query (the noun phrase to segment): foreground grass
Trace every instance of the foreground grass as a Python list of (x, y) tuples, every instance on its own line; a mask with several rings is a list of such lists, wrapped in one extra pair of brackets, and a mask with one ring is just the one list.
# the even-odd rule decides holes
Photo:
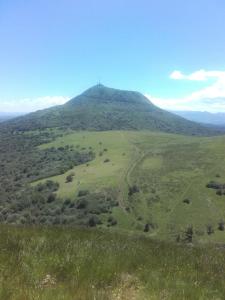
[(95, 230), (50, 228), (29, 228), (1, 227), (0, 232), (0, 299), (13, 299), (17, 300), (36, 299), (47, 299), (51, 300), (64, 299), (105, 299), (224, 299), (225, 291), (224, 281), (225, 271), (225, 254), (223, 250), (211, 246), (200, 248), (154, 241), (141, 236), (128, 236), (121, 233)]

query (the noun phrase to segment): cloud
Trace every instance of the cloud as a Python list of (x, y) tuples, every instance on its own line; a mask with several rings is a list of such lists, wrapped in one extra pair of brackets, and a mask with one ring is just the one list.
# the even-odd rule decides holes
[(208, 86), (202, 89), (196, 91), (182, 98), (158, 98), (150, 95), (146, 95), (152, 102), (161, 107), (166, 109), (173, 110), (195, 110), (216, 112), (225, 111), (225, 71), (210, 71), (200, 70), (193, 73), (186, 75), (179, 71), (175, 71), (170, 74), (170, 79), (177, 80), (202, 81), (209, 81), (210, 79), (214, 79), (213, 83), (210, 81)]
[(17, 100), (4, 101), (0, 101), (0, 111), (3, 112), (31, 112), (42, 109), (57, 105), (61, 105), (68, 101), (70, 97), (60, 96), (43, 96), (45, 97), (29, 98), (25, 98)]
[(170, 78), (176, 80), (181, 80), (200, 81), (205, 81), (211, 78), (219, 79), (223, 78), (224, 80), (225, 76), (225, 72), (221, 71), (210, 71), (200, 70), (195, 72), (188, 75), (186, 75), (181, 72), (176, 70), (177, 71), (173, 71), (170, 75)]

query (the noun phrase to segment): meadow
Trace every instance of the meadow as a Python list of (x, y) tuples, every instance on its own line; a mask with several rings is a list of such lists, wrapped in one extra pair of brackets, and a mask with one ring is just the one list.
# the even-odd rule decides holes
[[(87, 190), (91, 193), (98, 193), (113, 194), (120, 205), (113, 207), (110, 213), (101, 214), (102, 223), (100, 227), (106, 227), (106, 220), (112, 215), (117, 221), (117, 227), (134, 231), (143, 231), (147, 223), (148, 230), (145, 234), (162, 239), (169, 239), (174, 240), (183, 236), (186, 230), (192, 225), (194, 232), (193, 239), (202, 242), (225, 242), (225, 232), (218, 229), (218, 224), (225, 221), (225, 196), (218, 196), (215, 191), (205, 186), (211, 181), (225, 183), (225, 165), (224, 156), (225, 140), (224, 136), (216, 137), (190, 137), (179, 135), (145, 131), (138, 132), (130, 131), (86, 132), (82, 131), (65, 135), (48, 144), (40, 145), (41, 150), (53, 147), (63, 147), (69, 145), (79, 149), (91, 149), (95, 154), (95, 159), (86, 164), (82, 164), (63, 174), (48, 178), (59, 184), (58, 196), (63, 199), (68, 197), (76, 200), (79, 190)], [(72, 172), (74, 176), (72, 182), (67, 182), (66, 178)], [(137, 191), (129, 194), (129, 188), (137, 187)], [(47, 179), (32, 183), (35, 185)]]

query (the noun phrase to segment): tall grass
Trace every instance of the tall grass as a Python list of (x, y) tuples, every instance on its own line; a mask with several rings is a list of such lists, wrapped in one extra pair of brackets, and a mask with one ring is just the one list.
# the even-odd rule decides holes
[(224, 279), (225, 275), (225, 255), (224, 250), (209, 246), (203, 248), (197, 247), (183, 246), (150, 240), (142, 236), (130, 236), (120, 233), (105, 231), (80, 229), (56, 228), (18, 228), (1, 226), (0, 231), (0, 300), (26, 300), (35, 299), (63, 300), (76, 299), (81, 300), (98, 299), (102, 300), (113, 299), (218, 299), (224, 299), (225, 291)]

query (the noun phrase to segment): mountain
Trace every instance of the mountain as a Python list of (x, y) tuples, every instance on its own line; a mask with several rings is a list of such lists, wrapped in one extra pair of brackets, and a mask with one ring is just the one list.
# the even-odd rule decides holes
[(188, 120), (190, 120), (196, 122), (207, 124), (211, 124), (219, 126), (225, 126), (225, 113), (215, 113), (196, 111), (173, 111), (173, 113), (178, 115)]
[(77, 130), (95, 130), (99, 131), (112, 130), (140, 130), (144, 129), (148, 130), (159, 131), (192, 135), (209, 135), (215, 132), (200, 125), (182, 118), (157, 107), (148, 100), (145, 96), (138, 92), (120, 90), (106, 87), (100, 84), (90, 88), (80, 95), (72, 99), (64, 105), (43, 110), (20, 117), (7, 123), (7, 129), (23, 131), (58, 127), (63, 128), (68, 127)]
[(19, 113), (13, 112), (15, 113), (5, 112), (0, 112), (0, 122), (3, 122), (17, 117), (23, 115), (23, 113)]

